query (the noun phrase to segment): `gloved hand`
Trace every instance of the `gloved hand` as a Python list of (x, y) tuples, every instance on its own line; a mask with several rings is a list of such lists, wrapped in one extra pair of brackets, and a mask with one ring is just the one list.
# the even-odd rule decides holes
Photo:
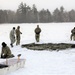
[(5, 58), (5, 55), (3, 54), (1, 54), (1, 58)]

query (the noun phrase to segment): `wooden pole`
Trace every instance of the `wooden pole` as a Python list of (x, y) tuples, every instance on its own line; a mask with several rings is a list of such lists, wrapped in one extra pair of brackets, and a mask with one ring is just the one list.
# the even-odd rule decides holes
[(8, 59), (6, 57), (6, 65), (8, 65)]
[(19, 63), (20, 59), (21, 54), (16, 55), (18, 56), (18, 61)]

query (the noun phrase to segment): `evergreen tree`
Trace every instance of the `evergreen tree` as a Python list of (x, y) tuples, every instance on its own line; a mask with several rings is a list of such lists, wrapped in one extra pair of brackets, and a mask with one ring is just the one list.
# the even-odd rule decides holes
[(33, 21), (33, 23), (37, 23), (38, 21), (38, 12), (36, 7), (34, 3), (32, 9), (32, 11), (33, 19), (32, 17)]
[(69, 14), (70, 22), (75, 22), (75, 11), (74, 10), (70, 10), (72, 11), (69, 11)]
[(64, 22), (64, 7), (62, 6), (60, 7), (59, 18), (59, 22)]
[(60, 17), (59, 16), (60, 12), (58, 8), (56, 8), (53, 13), (53, 21), (55, 22), (59, 22), (60, 21)]
[(47, 8), (47, 22), (52, 22), (52, 17), (51, 13)]

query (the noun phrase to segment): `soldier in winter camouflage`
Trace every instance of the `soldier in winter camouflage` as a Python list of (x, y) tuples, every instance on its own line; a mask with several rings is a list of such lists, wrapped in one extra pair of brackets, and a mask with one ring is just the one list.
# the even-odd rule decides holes
[(72, 37), (74, 41), (75, 39), (75, 26), (74, 29), (71, 30), (71, 34), (70, 38), (72, 41)]
[(13, 46), (13, 45), (15, 42), (15, 27), (13, 27), (13, 28), (10, 32), (10, 38), (11, 44), (10, 44), (12, 48)]
[(41, 29), (41, 27), (40, 29), (38, 24), (37, 27), (35, 30), (35, 38), (38, 43), (39, 41), (40, 35)]
[(18, 26), (16, 30), (16, 45), (19, 45), (20, 43), (20, 38), (21, 40), (20, 34), (22, 34), (22, 32), (20, 30), (20, 26)]

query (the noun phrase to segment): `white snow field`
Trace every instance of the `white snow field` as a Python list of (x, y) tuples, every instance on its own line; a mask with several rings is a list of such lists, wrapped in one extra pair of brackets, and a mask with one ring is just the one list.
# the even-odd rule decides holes
[[(26, 60), (25, 67), (23, 68), (21, 68), (13, 72), (6, 74), (9, 75), (75, 75), (75, 49), (69, 49), (56, 51), (52, 51), (42, 50), (44, 51), (30, 50), (25, 48), (21, 48), (22, 43), (23, 44), (27, 44), (35, 42), (36, 44), (37, 42), (35, 40), (35, 35), (34, 30), (38, 24), (42, 30), (41, 34), (40, 35), (40, 43), (39, 41), (40, 45), (42, 43), (75, 43), (75, 41), (71, 41), (70, 39), (71, 31), (74, 27), (75, 25), (75, 23), (33, 23), (35, 24), (31, 23), (30, 24), (26, 23), (23, 23), (21, 24), (0, 24), (0, 49), (2, 46), (1, 47), (2, 42), (6, 42), (7, 44), (10, 48), (12, 52), (15, 56), (14, 58), (17, 58), (17, 54), (21, 53), (21, 58), (25, 58)], [(15, 43), (13, 48), (11, 48), (10, 44), (10, 40), (9, 35), (10, 31), (12, 28), (13, 27), (17, 27), (18, 25), (22, 28), (20, 29), (22, 33), (21, 38), (21, 44), (17, 46), (16, 45)], [(0, 62), (5, 61), (4, 59), (0, 59)], [(0, 51), (1, 53), (1, 48)]]

